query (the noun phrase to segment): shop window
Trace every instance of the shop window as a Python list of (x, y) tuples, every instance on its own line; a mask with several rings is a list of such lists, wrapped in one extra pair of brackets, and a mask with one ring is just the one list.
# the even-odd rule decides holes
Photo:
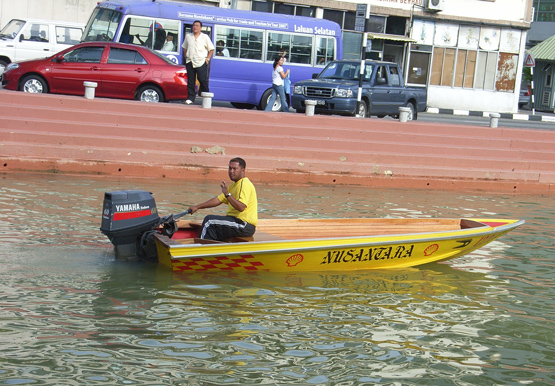
[(344, 29), (349, 30), (353, 30), (355, 29), (355, 25), (356, 13), (354, 12), (345, 12), (345, 16), (344, 23), (342, 27)]
[(455, 63), (455, 59), (456, 49), (450, 48), (434, 47), (434, 53), (430, 83), (431, 85), (448, 86), (452, 86)]
[[(430, 79), (430, 85), (447, 86), (466, 88), (473, 88), (475, 77), (478, 78), (476, 88), (480, 88), (493, 89), (493, 83), (491, 77), (495, 78), (495, 66), (496, 60), (487, 66), (485, 64), (480, 74), (477, 74), (477, 59), (478, 53), (477, 51), (449, 48), (435, 47), (433, 51), (434, 54)], [(485, 54), (487, 59), (487, 51), (480, 54)], [(408, 77), (411, 78), (412, 70)], [(489, 60), (493, 60), (492, 56)]]
[(323, 19), (329, 20), (337, 23), (343, 28), (344, 15), (343, 11), (332, 10), (328, 9), (324, 9), (323, 15)]
[(272, 13), (272, 4), (274, 3), (263, 1), (252, 1), (251, 4), (251, 10), (254, 11)]
[(418, 52), (411, 52), (410, 60), (409, 64), (408, 81), (411, 84), (426, 85), (428, 74), (428, 70), (430, 57), (430, 53)]
[(405, 35), (406, 27), (406, 18), (402, 17), (392, 16), (387, 17), (386, 32), (387, 34), (400, 35)]
[(476, 69), (476, 63), (477, 51), (458, 50), (456, 62), (455, 76), (454, 83), (454, 87), (472, 88), (473, 86), (475, 67)]
[(296, 5), (295, 11), (295, 15), (298, 16), (310, 17), (314, 17), (315, 13), (315, 7), (297, 6)]
[(295, 13), (295, 11), (294, 6), (288, 4), (278, 3), (274, 3), (274, 13), (292, 15), (296, 14)]
[(354, 30), (356, 16), (355, 12), (347, 12), (328, 9), (324, 9), (323, 15), (323, 19), (333, 21), (339, 24), (342, 29), (349, 30)]
[(382, 16), (370, 15), (367, 26), (367, 30), (368, 32), (381, 33), (385, 33), (385, 31), (386, 17)]
[(478, 60), (476, 66), (476, 77), (475, 88), (489, 90), (493, 90), (495, 85), (495, 78), (497, 67), (497, 60), (498, 54), (495, 52), (489, 52), (481, 51), (478, 55)]

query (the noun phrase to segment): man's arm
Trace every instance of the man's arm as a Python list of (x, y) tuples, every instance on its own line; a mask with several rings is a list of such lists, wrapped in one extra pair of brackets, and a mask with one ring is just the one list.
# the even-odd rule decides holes
[(216, 197), (213, 198), (201, 204), (197, 205), (190, 206), (189, 209), (191, 212), (191, 215), (200, 209), (210, 208), (218, 206), (223, 203)]
[(245, 204), (232, 196), (228, 196), (230, 197), (227, 197), (228, 201), (234, 208), (240, 212), (243, 212), (247, 207)]

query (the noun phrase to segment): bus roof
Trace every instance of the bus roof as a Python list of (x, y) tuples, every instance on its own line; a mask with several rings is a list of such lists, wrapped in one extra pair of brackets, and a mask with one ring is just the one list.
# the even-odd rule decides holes
[(199, 5), (165, 0), (108, 0), (99, 3), (98, 7), (122, 11), (125, 15), (129, 14), (148, 17), (167, 19), (175, 19), (192, 22), (198, 20), (207, 24), (219, 24), (239, 27), (270, 29), (324, 36), (341, 36), (340, 26), (336, 23), (325, 19), (251, 11), (245, 11), (233, 9)]

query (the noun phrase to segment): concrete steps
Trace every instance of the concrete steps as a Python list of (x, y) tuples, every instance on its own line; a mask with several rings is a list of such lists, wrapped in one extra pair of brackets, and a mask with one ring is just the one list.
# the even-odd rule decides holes
[[(256, 171), (262, 175), (270, 173), (278, 180), (277, 173), (293, 174), (301, 182), (313, 181), (308, 175), (327, 176), (324, 180), (345, 181), (348, 175), (359, 181), (365, 177), (375, 179), (432, 178), (480, 181), (521, 181), (547, 184), (547, 191), (555, 181), (555, 132), (549, 131), (428, 124), (419, 122), (403, 123), (388, 119), (360, 119), (348, 117), (322, 116), (307, 117), (300, 114), (267, 113), (259, 111), (222, 108), (202, 109), (199, 105), (187, 106), (180, 104), (148, 104), (131, 101), (101, 99), (87, 100), (81, 97), (49, 95), (36, 95), (0, 90), (0, 155), (4, 171), (52, 169), (69, 172), (71, 167), (82, 173), (113, 174), (130, 173), (181, 176), (190, 172), (204, 175), (221, 174), (232, 156), (241, 156), (247, 160), (249, 173)], [(206, 150), (218, 146), (226, 153), (208, 154)], [(192, 147), (203, 148), (203, 152), (192, 153)]]

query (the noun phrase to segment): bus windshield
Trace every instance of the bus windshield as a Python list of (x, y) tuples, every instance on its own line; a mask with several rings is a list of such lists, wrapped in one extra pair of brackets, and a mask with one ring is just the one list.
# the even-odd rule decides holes
[(115, 35), (122, 17), (122, 13), (111, 9), (100, 8), (96, 8), (91, 16), (84, 32), (83, 41), (112, 41)]

